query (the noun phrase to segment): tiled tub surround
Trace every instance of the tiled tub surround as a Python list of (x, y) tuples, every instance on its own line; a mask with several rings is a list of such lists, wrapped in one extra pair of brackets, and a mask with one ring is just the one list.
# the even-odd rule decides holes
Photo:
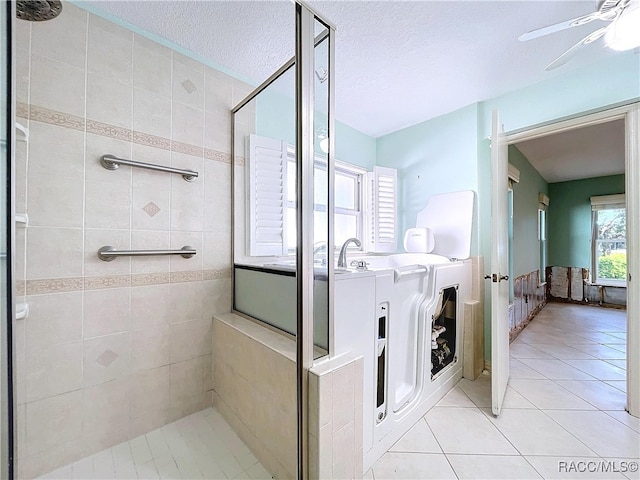
[[(214, 358), (214, 381), (213, 404), (234, 429), (268, 471), (277, 479), (296, 478), (296, 382), (295, 341), (236, 314), (223, 314), (214, 316), (213, 354)], [(345, 355), (323, 363), (311, 370), (309, 382), (309, 402), (310, 478), (341, 479), (362, 477), (362, 412), (363, 358), (349, 358)]]
[[(29, 214), (29, 227), (16, 229), (18, 300), (30, 305), (29, 318), (16, 322), (18, 464), (19, 478), (31, 478), (142, 434), (210, 405), (212, 382), (212, 315), (230, 310), (230, 107), (249, 92), (249, 86), (68, 3), (58, 18), (48, 23), (15, 22), (17, 119), (30, 129), (29, 142), (16, 144), (16, 212)], [(125, 167), (109, 172), (98, 161), (107, 153), (134, 160), (196, 170), (201, 174), (193, 183), (185, 182), (180, 176)], [(171, 257), (119, 258), (109, 263), (99, 260), (96, 253), (105, 244), (120, 249), (176, 249), (189, 244), (199, 252), (193, 258)]]

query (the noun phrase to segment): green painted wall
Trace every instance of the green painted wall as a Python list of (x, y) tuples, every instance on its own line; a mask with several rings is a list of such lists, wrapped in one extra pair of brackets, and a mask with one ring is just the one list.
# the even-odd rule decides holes
[(509, 145), (509, 162), (520, 171), (520, 182), (513, 185), (513, 274), (514, 278), (539, 269), (540, 255), (538, 241), (538, 193), (548, 194), (548, 184), (515, 145)]
[(609, 176), (549, 184), (550, 205), (548, 211), (548, 221), (549, 265), (579, 267), (591, 269), (591, 213), (590, 196), (625, 193), (625, 175), (619, 175)]
[[(404, 231), (408, 228), (415, 226), (417, 213), (425, 207), (430, 196), (437, 194), (465, 190), (477, 190), (477, 138), (476, 134), (477, 116), (477, 105), (472, 105), (451, 113), (401, 130), (378, 138), (377, 143), (377, 165), (391, 167), (398, 169), (400, 227), (398, 249), (401, 250)], [(477, 224), (474, 224), (474, 241), (472, 241), (472, 255), (478, 255), (476, 238)]]

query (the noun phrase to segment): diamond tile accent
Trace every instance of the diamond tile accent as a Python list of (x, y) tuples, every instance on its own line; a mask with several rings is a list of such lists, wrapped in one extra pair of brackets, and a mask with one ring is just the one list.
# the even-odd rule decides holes
[(151, 217), (155, 216), (158, 212), (159, 213), (161, 209), (153, 202), (149, 202), (148, 204), (143, 207), (143, 210)]
[(103, 366), (107, 367), (111, 365), (116, 359), (118, 356), (116, 353), (111, 350), (107, 350), (101, 354), (96, 360), (96, 362)]
[(190, 94), (191, 94), (197, 90), (197, 88), (194, 84), (190, 79), (185, 79), (181, 84), (186, 91)]

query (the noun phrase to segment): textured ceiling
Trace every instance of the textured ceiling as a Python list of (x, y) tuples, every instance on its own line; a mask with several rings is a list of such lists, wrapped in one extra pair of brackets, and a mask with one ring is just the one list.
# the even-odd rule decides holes
[[(526, 31), (593, 12), (598, 4), (595, 0), (497, 1), (459, 0), (448, 1), (310, 1), (312, 6), (337, 26), (336, 51), (336, 107), (337, 119), (371, 136), (376, 137), (543, 80), (583, 66), (615, 53), (596, 44), (587, 47), (566, 65), (551, 72), (545, 72), (544, 67), (577, 41), (601, 25), (600, 21), (527, 42), (518, 42), (517, 37)], [(88, 3), (147, 31), (169, 40), (258, 84), (294, 54), (294, 9), (291, 1), (125, 1), (95, 0)]]
[(564, 132), (539, 138), (516, 144), (519, 149), (547, 182), (551, 183), (586, 178), (590, 178), (625, 173), (625, 149), (624, 120), (614, 121)]
[[(430, 1), (312, 1), (308, 3), (336, 27), (336, 118), (374, 138), (481, 101), (569, 72), (618, 53), (602, 47), (602, 40), (584, 48), (567, 64), (548, 73), (544, 67), (585, 36), (603, 25), (600, 20), (527, 42), (517, 42), (518, 36), (530, 30), (587, 14), (597, 9), (597, 0), (508, 0), (492, 1), (470, 0)], [(294, 7), (291, 1), (266, 0), (262, 1), (128, 1), (94, 0), (86, 3), (171, 42), (258, 85), (294, 55)], [(619, 130), (541, 138), (530, 145), (518, 145), (547, 180), (553, 181), (624, 172)], [(615, 147), (615, 152), (604, 160), (606, 149)], [(607, 135), (613, 135), (612, 141), (606, 141)]]

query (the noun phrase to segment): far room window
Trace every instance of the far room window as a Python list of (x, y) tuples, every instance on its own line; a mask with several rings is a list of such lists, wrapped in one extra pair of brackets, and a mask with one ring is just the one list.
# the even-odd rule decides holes
[(538, 231), (539, 253), (539, 284), (544, 284), (546, 281), (546, 275), (547, 237), (547, 208), (549, 204), (549, 197), (543, 193), (539, 193), (538, 198), (539, 203), (538, 206)]
[(592, 229), (593, 235), (592, 256), (593, 270), (592, 280), (596, 283), (614, 285), (626, 285), (627, 273), (626, 232), (626, 210), (624, 194), (591, 197), (592, 211)]

